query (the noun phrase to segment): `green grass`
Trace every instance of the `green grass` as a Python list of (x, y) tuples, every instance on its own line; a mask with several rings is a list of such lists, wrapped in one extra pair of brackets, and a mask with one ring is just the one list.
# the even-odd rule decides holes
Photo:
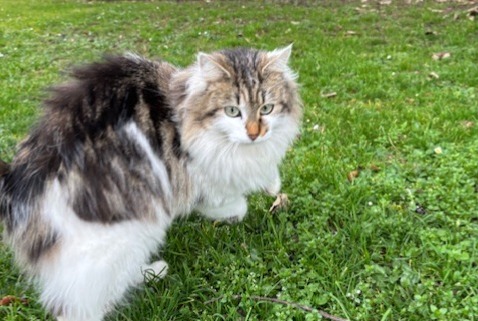
[[(392, 5), (355, 1), (302, 1), (305, 5), (273, 4), (266, 2), (110, 2), (1, 0), (0, 8), (0, 158), (11, 160), (17, 142), (24, 136), (37, 115), (44, 88), (65, 78), (60, 72), (72, 65), (96, 59), (106, 52), (133, 51), (149, 57), (161, 57), (182, 67), (192, 62), (196, 52), (235, 46), (249, 46), (268, 49), (295, 43), (291, 65), (299, 73), (305, 112), (302, 134), (282, 166), (283, 188), (292, 202), (288, 209), (272, 215), (267, 212), (273, 200), (265, 195), (251, 195), (249, 217), (239, 225), (214, 225), (197, 217), (177, 222), (169, 232), (167, 244), (160, 254), (171, 264), (167, 279), (149, 281), (144, 289), (134, 291), (121, 309), (107, 320), (318, 320), (319, 315), (274, 303), (251, 300), (253, 296), (276, 298), (314, 307), (344, 318), (369, 321), (478, 320), (478, 103), (478, 23), (466, 18), (467, 5), (426, 1), (411, 5), (395, 0)], [(27, 298), (31, 303), (0, 307), (0, 319), (8, 321), (50, 320), (36, 302), (36, 295), (12, 263), (11, 253), (0, 244), (0, 294)], [(449, 52), (451, 57), (440, 60), (431, 59), (436, 52)], [(358, 168), (361, 174), (351, 183), (346, 176)], [(330, 92), (336, 92), (336, 97), (324, 98)]]

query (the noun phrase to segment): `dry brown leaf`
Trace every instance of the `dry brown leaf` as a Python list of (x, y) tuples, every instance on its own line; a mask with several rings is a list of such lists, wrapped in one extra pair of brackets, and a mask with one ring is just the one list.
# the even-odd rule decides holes
[(0, 300), (0, 306), (7, 306), (17, 302), (19, 302), (25, 305), (29, 304), (28, 303), (28, 300), (23, 298), (19, 298), (12, 295), (7, 295)]
[(451, 56), (452, 55), (448, 52), (438, 52), (440, 53), (435, 53), (432, 55), (432, 59), (436, 60), (440, 60), (450, 58)]
[(275, 212), (286, 207), (289, 203), (289, 200), (287, 194), (283, 193), (279, 193), (276, 198), (269, 210), (270, 213)]
[(362, 171), (367, 169), (371, 171), (372, 172), (376, 173), (381, 171), (381, 168), (378, 166), (374, 164), (372, 164), (367, 167), (359, 166), (354, 170), (348, 173), (347, 176), (348, 181), (352, 183), (353, 181), (359, 177)]
[(347, 174), (347, 178), (349, 182), (353, 182), (360, 174), (360, 170), (358, 169), (352, 171)]

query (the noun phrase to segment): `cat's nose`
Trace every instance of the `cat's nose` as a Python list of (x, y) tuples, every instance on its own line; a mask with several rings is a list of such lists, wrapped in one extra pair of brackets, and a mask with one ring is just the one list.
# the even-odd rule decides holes
[(253, 141), (255, 141), (259, 135), (257, 134), (259, 133), (248, 133), (249, 138)]
[(246, 124), (246, 130), (247, 134), (252, 141), (255, 141), (259, 135), (260, 133), (260, 123), (256, 121), (248, 121)]

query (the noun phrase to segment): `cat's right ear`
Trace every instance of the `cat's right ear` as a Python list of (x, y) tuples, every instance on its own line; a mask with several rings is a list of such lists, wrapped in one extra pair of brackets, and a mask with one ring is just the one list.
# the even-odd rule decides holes
[(221, 57), (200, 52), (197, 56), (197, 63), (202, 75), (206, 78), (217, 78), (223, 76), (231, 77), (231, 73), (227, 70), (220, 58)]
[(269, 68), (269, 69), (273, 69), (281, 71), (287, 70), (287, 67), (289, 59), (291, 55), (292, 47), (292, 43), (288, 46), (283, 48), (279, 48), (267, 53), (266, 55), (267, 59), (266, 65), (262, 68), (262, 72)]

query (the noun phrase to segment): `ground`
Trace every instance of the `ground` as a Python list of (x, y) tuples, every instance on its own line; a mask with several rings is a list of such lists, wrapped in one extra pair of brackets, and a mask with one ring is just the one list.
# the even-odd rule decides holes
[[(478, 320), (478, 154), (477, 100), (478, 90), (478, 31), (474, 1), (227, 1), (127, 2), (2, 0), (0, 12), (0, 159), (11, 160), (17, 143), (35, 120), (45, 88), (66, 77), (61, 71), (80, 63), (97, 59), (105, 53), (135, 52), (150, 57), (161, 57), (182, 67), (194, 61), (195, 53), (236, 46), (250, 46), (269, 50), (293, 43), (292, 68), (298, 72), (305, 113), (300, 139), (290, 150), (281, 169), (284, 193), (289, 197), (289, 208), (269, 213), (273, 198), (260, 194), (250, 196), (249, 216), (238, 225), (213, 224), (195, 216), (176, 223), (168, 234), (167, 246), (157, 253), (169, 262), (169, 275), (163, 280), (149, 280), (144, 288), (132, 292), (125, 305), (107, 320), (318, 320), (321, 314), (300, 309), (294, 303), (317, 309), (342, 319), (375, 321)], [(0, 298), (11, 294), (14, 298), (0, 306), (0, 319), (8, 321), (51, 320), (36, 302), (37, 296), (14, 266), (10, 252), (0, 244)], [(289, 304), (260, 299), (281, 299)]]

